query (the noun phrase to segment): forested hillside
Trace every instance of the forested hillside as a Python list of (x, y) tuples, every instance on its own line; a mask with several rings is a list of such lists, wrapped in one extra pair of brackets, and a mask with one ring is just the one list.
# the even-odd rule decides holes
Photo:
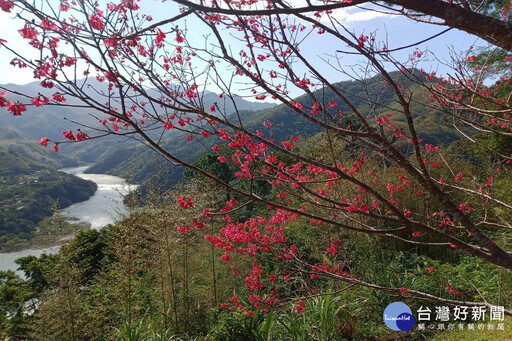
[[(124, 177), (135, 183), (143, 184), (137, 189), (143, 197), (150, 187), (152, 191), (166, 191), (181, 180), (184, 169), (167, 162), (151, 149), (141, 145), (129, 145), (112, 151), (101, 156), (87, 172), (94, 173), (105, 173)], [(322, 127), (308, 119), (298, 117), (295, 111), (287, 105), (281, 104), (272, 108), (255, 111), (242, 111), (231, 115), (229, 120), (236, 121), (240, 117), (245, 128), (253, 132), (265, 129), (263, 122), (268, 122), (272, 128), (272, 137), (277, 140), (286, 140), (293, 136), (308, 137), (322, 131)], [(383, 86), (385, 82), (381, 76), (375, 76), (364, 83), (353, 81), (335, 83), (336, 88), (347, 95), (358, 111), (371, 115), (380, 115), (397, 110), (396, 98), (392, 90)], [(418, 102), (412, 105), (412, 109), (418, 134), (425, 143), (439, 145), (447, 145), (461, 137), (457, 132), (449, 128), (450, 117), (434, 109), (429, 109), (420, 103), (428, 99), (428, 91), (419, 84), (408, 82), (409, 91), (414, 92)], [(194, 138), (186, 139), (187, 134), (175, 134), (170, 138), (163, 137), (160, 142), (163, 147), (170, 150), (185, 161), (194, 162), (202, 155), (210, 153), (215, 141), (206, 139), (198, 133), (187, 135)], [(337, 120), (357, 131), (361, 128), (358, 120), (344, 102), (336, 108), (340, 113)], [(330, 88), (317, 90), (313, 93), (315, 97), (322, 97), (326, 102), (335, 101), (336, 95)], [(312, 107), (315, 103), (309, 95), (303, 95), (293, 100), (305, 107)], [(396, 116), (388, 122), (397, 127), (405, 127), (405, 119)], [(402, 83), (404, 75), (400, 72), (391, 72), (391, 77)], [(415, 71), (418, 77), (424, 77)]]
[[(148, 163), (146, 157), (138, 158), (136, 166), (138, 174), (127, 172), (125, 162), (136, 154), (148, 155), (147, 150), (131, 139), (111, 137), (87, 141), (86, 145), (74, 143), (64, 143), (59, 145), (59, 152), (43, 147), (36, 142), (42, 137), (57, 138), (70, 129), (79, 129), (84, 125), (95, 125), (101, 114), (82, 107), (72, 101), (49, 107), (37, 108), (29, 108), (23, 121), (11, 116), (0, 116), (0, 155), (1, 159), (0, 170), (0, 244), (15, 247), (21, 242), (17, 238), (25, 240), (33, 238), (33, 231), (42, 219), (53, 214), (56, 209), (67, 207), (73, 203), (83, 201), (91, 196), (96, 188), (93, 183), (56, 171), (56, 169), (84, 164), (98, 163), (89, 172), (118, 174), (132, 181), (142, 181), (155, 173), (154, 164)], [(235, 106), (248, 110), (273, 107), (273, 104), (249, 102), (241, 98), (235, 98), (233, 102), (223, 100), (213, 93), (206, 92), (203, 100), (210, 105), (216, 104), (228, 112), (234, 112)], [(34, 82), (26, 85), (8, 85), (19, 94), (13, 99), (22, 101), (29, 95), (41, 94)], [(191, 156), (193, 162), (198, 155), (196, 149), (183, 151)], [(181, 175), (169, 176), (170, 184), (175, 184)], [(104, 154), (109, 154), (107, 167), (101, 161)], [(56, 124), (56, 118), (62, 116), (67, 118)], [(113, 166), (119, 167), (125, 171), (112, 171)], [(103, 86), (97, 82), (93, 82), (95, 86)], [(49, 94), (51, 90), (45, 90), (43, 94)]]
[[(383, 287), (399, 287), (401, 295), (342, 285), (327, 278), (322, 279), (315, 273), (280, 270), (272, 259), (259, 256), (261, 267), (243, 255), (250, 247), (228, 255), (225, 242), (214, 235), (217, 231), (228, 233), (222, 219), (205, 218), (204, 206), (213, 212), (227, 212), (245, 197), (214, 184), (197, 172), (172, 165), (143, 145), (124, 145), (102, 156), (90, 172), (110, 172), (144, 184), (140, 193), (146, 205), (122, 221), (98, 231), (81, 232), (56, 255), (20, 259), (18, 263), (28, 278), (24, 280), (9, 272), (1, 273), (4, 288), (12, 291), (0, 298), (13, 301), (18, 306), (31, 304), (35, 298), (40, 303), (34, 316), (12, 306), (3, 308), (5, 330), (11, 335), (39, 340), (42, 335), (58, 340), (74, 340), (85, 337), (91, 340), (125, 339), (135, 335), (152, 340), (180, 337), (207, 340), (304, 340), (304, 335), (310, 335), (312, 340), (366, 339), (375, 335), (394, 337), (380, 322), (382, 311), (390, 300), (400, 299), (416, 310), (424, 304), (405, 296), (411, 290), (444, 290), (439, 294), (446, 299), (471, 300), (479, 295), (475, 283), (491, 299), (508, 305), (512, 278), (507, 272), (497, 284), (493, 276), (497, 268), (465, 255), (455, 248), (412, 246), (400, 240), (383, 245), (376, 236), (362, 236), (316, 220), (284, 215), (256, 202), (247, 202), (230, 213), (227, 226), (236, 224), (242, 231), (255, 224), (254, 216), (275, 234), (282, 235), (286, 248), (292, 244), (296, 253), (307, 254), (307, 262), (328, 266), (343, 260), (341, 273)], [(272, 137), (280, 142), (296, 138), (296, 148), (306, 157), (327, 160), (331, 153), (341, 160), (372, 153), (370, 149), (342, 135), (329, 137), (317, 124), (297, 116), (289, 106), (280, 105), (266, 110), (238, 112), (246, 129), (255, 132), (260, 129), (272, 128)], [(418, 133), (424, 143), (443, 147), (443, 155), (435, 162), (444, 162), (464, 174), (472, 174), (474, 178), (460, 179), (460, 183), (484, 183), (494, 158), (485, 151), (499, 140), (487, 139), (486, 145), (468, 145), (450, 126), (449, 115), (414, 103), (413, 116)], [(284, 196), (269, 179), (258, 179), (249, 184), (241, 182), (237, 167), (221, 160), (236, 158), (237, 152), (219, 140), (210, 141), (195, 133), (190, 141), (180, 133), (159, 142), (177, 155), (236, 189), (248, 189), (263, 199)], [(424, 213), (440, 210), (435, 200), (426, 200), (419, 194), (401, 187), (405, 182), (400, 170), (391, 168), (386, 160), (376, 157), (364, 161), (382, 184), (381, 194), (393, 191), (393, 200)], [(357, 110), (380, 117), (397, 110), (394, 93), (382, 86), (383, 79), (376, 77), (368, 80), (364, 87), (355, 82), (336, 83), (339, 90), (352, 95), (351, 101), (357, 104)], [(24, 185), (39, 183), (47, 198), (60, 190), (49, 187), (53, 175), (49, 170), (4, 152), (7, 161), (4, 172), (16, 174), (17, 189), (23, 191)], [(345, 105), (336, 106), (338, 123), (356, 131), (361, 129), (358, 120)], [(415, 331), (406, 335), (411, 340), (444, 338), (438, 331)], [(493, 179), (496, 188), (504, 189), (512, 187), (512, 176), (504, 172)], [(486, 214), (471, 195), (461, 194), (457, 199), (474, 208), (474, 214)], [(275, 151), (284, 171), (297, 167), (285, 153)], [(396, 137), (392, 143), (408, 157), (413, 157), (409, 144)], [(416, 93), (419, 103), (429, 94), (420, 87), (410, 83), (408, 90)], [(249, 291), (253, 279), (269, 288), (257, 295)], [(505, 190), (496, 190), (495, 197), (505, 202), (512, 200), (512, 194)], [(306, 108), (316, 104), (306, 95), (293, 100)], [(3, 134), (12, 141), (5, 145), (24, 145), (13, 142), (21, 135), (12, 129)], [(399, 129), (406, 129), (406, 121), (391, 116), (388, 122)], [(507, 213), (494, 206), (488, 218), (496, 220)], [(336, 95), (325, 89), (314, 92), (316, 96), (325, 96), (328, 103)], [(11, 202), (5, 211), (12, 215), (23, 202)], [(280, 232), (272, 231), (275, 221), (288, 220)], [(451, 178), (450, 170), (436, 170), (438, 178)], [(364, 90), (372, 96), (370, 101), (354, 95)], [(194, 197), (192, 210), (182, 211), (187, 205), (186, 198)], [(400, 73), (392, 73), (397, 82), (405, 82)], [(403, 240), (410, 238), (410, 232), (397, 234)], [(29, 232), (17, 231), (18, 236), (30, 238)], [(496, 332), (497, 337), (510, 335), (510, 331)], [(73, 196), (81, 196), (80, 190), (73, 186)], [(264, 270), (270, 274), (265, 278), (257, 275)], [(506, 150), (508, 140), (500, 140)], [(325, 193), (319, 185), (316, 193)], [(368, 248), (377, 251), (369, 255)]]
[(74, 203), (86, 200), (96, 191), (96, 185), (92, 182), (81, 179), (75, 176), (56, 171), (56, 168), (76, 165), (75, 161), (64, 156), (57, 157), (44, 150), (35, 142), (14, 138), (12, 130), (6, 137), (11, 137), (9, 140), (0, 140), (0, 249), (4, 250), (10, 247), (14, 247), (26, 240), (33, 238), (33, 233), (39, 222), (55, 213), (56, 209), (64, 208)]
[[(350, 231), (343, 232), (331, 225), (295, 216), (282, 229), (286, 247), (294, 245), (294, 252), (306, 254), (309, 262), (327, 266), (343, 260), (343, 271), (360, 281), (371, 281), (380, 287), (398, 286), (400, 294), (348, 285), (308, 272), (296, 272), (291, 268), (281, 269), (271, 256), (266, 257), (256, 254), (248, 258), (241, 249), (228, 255), (222, 248), (224, 243), (213, 234), (217, 231), (230, 234), (223, 219), (201, 219), (203, 206), (214, 212), (227, 211), (226, 202), (235, 203), (243, 198), (188, 170), (183, 184), (161, 194), (150, 193), (145, 206), (122, 221), (99, 230), (81, 232), (56, 255), (22, 258), (17, 262), (28, 278), (24, 281), (12, 273), (0, 273), (6, 294), (0, 300), (13, 300), (13, 306), (5, 306), (1, 312), (12, 319), (3, 318), (8, 333), (31, 339), (77, 340), (83, 338), (94, 340), (127, 340), (134, 335), (141, 340), (236, 340), (368, 340), (378, 335), (383, 338), (405, 337), (409, 340), (445, 340), (452, 337), (449, 331), (433, 330), (416, 330), (403, 334), (390, 332), (382, 323), (382, 312), (388, 303), (395, 300), (406, 302), (414, 311), (426, 306), (435, 309), (435, 303), (408, 298), (408, 292), (415, 290), (439, 290), (442, 298), (469, 301), (482, 294), (489, 300), (497, 300), (508, 306), (512, 297), (512, 274), (468, 256), (456, 248), (412, 246), (400, 240), (385, 244), (376, 236), (363, 236)], [(485, 179), (485, 168), (490, 159), (483, 148), (468, 148), (462, 140), (447, 145), (445, 160), (458, 169)], [(284, 218), (284, 212), (271, 213), (264, 205), (249, 203), (230, 213), (228, 226), (235, 225), (242, 231), (258, 235), (253, 226), (260, 223), (270, 229)], [(202, 156), (195, 163), (232, 186), (240, 186), (235, 167), (218, 161), (219, 156), (231, 156), (227, 146)], [(305, 155), (324, 157), (328, 144), (325, 133), (318, 133), (303, 140), (300, 146)], [(410, 206), (429, 211), (435, 209), (437, 203), (398, 189), (394, 197), (396, 201), (406, 200)], [(363, 150), (337, 138), (332, 145), (340, 157), (346, 158)], [(372, 170), (391, 184), (397, 175), (378, 160), (371, 160)], [(265, 181), (255, 181), (253, 191), (265, 199), (280, 193)], [(30, 304), (34, 298), (40, 303), (36, 315), (29, 315), (15, 307)], [(485, 333), (498, 339), (512, 336), (512, 329), (508, 328)], [(512, 186), (512, 177), (507, 174), (495, 179), (500, 189)], [(176, 198), (194, 197), (194, 206), (184, 211)], [(475, 335), (467, 329), (456, 334), (469, 340)], [(267, 286), (256, 293), (247, 292), (255, 283)], [(459, 198), (480, 211), (469, 196)], [(501, 200), (511, 201), (511, 193), (499, 193)], [(255, 265), (254, 259), (259, 259), (262, 265)], [(400, 237), (409, 238), (405, 231)], [(507, 317), (504, 325), (512, 323)]]

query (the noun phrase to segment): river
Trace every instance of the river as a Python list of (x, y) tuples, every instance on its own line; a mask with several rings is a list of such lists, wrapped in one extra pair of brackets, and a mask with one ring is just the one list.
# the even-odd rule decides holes
[[(94, 195), (86, 201), (74, 204), (60, 211), (63, 215), (77, 219), (78, 220), (73, 222), (87, 222), (91, 224), (91, 229), (98, 229), (110, 223), (114, 222), (128, 213), (123, 203), (123, 196), (136, 186), (127, 184), (125, 180), (119, 177), (103, 174), (84, 174), (85, 169), (89, 166), (80, 166), (60, 169), (60, 171), (75, 175), (83, 179), (90, 180), (96, 183), (98, 188)], [(14, 263), (15, 259), (29, 255), (39, 256), (44, 253), (55, 253), (60, 249), (59, 245), (42, 249), (30, 249), (8, 253), (0, 253), (0, 270), (15, 270), (18, 266)]]

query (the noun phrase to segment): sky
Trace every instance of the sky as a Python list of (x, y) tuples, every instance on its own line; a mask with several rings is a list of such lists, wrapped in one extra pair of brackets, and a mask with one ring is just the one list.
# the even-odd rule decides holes
[[(391, 49), (415, 43), (443, 31), (446, 27), (413, 22), (403, 17), (386, 15), (381, 13), (359, 10), (355, 8), (337, 10), (336, 16), (347, 28), (358, 36), (375, 32), (378, 40), (385, 41), (386, 46)], [(421, 66), (428, 71), (436, 71), (438, 75), (448, 72), (448, 68), (441, 64), (450, 61), (450, 53), (467, 51), (470, 46), (484, 44), (473, 36), (454, 29), (442, 35), (419, 46), (420, 49), (427, 49), (435, 52), (436, 62), (433, 55), (430, 56), (431, 61), (425, 61)], [(339, 61), (334, 59), (331, 53), (335, 49), (344, 49), (346, 46), (336, 46), (339, 42), (322, 37), (318, 37), (307, 42), (301, 47), (310, 59), (318, 64), (318, 68), (333, 81), (344, 80), (344, 75), (336, 72), (322, 60), (343, 64), (347, 68), (358, 63), (357, 57), (346, 56)], [(26, 45), (17, 32), (22, 26), (20, 21), (13, 19), (14, 15), (0, 11), (0, 38), (8, 41), (9, 45), (26, 55), (30, 55), (34, 50)], [(12, 57), (6, 50), (0, 47), (0, 84), (12, 83), (17, 84), (33, 83), (32, 72), (28, 70), (20, 70), (9, 65)], [(146, 12), (154, 16), (156, 20), (164, 18), (162, 13), (169, 15), (169, 11), (163, 11), (163, 6), (172, 6), (172, 2), (145, 2), (144, 5), (148, 6)], [(203, 38), (201, 33), (192, 31), (194, 24), (188, 19), (189, 33), (186, 38), (194, 41), (199, 45)], [(401, 60), (406, 60), (411, 52), (411, 48), (397, 54)]]

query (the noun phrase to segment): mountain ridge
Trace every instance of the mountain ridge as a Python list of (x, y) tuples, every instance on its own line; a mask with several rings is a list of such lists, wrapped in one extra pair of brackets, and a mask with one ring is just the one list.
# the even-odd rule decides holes
[[(118, 154), (107, 153), (88, 171), (93, 172), (103, 172), (128, 178), (135, 183), (142, 183), (138, 190), (142, 192), (147, 191), (152, 176), (158, 173), (159, 184), (164, 190), (170, 188), (179, 182), (184, 171), (183, 167), (177, 167), (166, 161), (162, 164), (163, 158), (149, 149), (145, 149), (141, 146), (128, 147)], [(245, 128), (255, 132), (263, 127), (263, 121), (271, 121), (273, 137), (277, 141), (284, 141), (296, 135), (306, 138), (324, 130), (318, 125), (313, 123), (306, 118), (298, 116), (294, 110), (285, 104), (281, 104), (274, 107), (254, 112), (239, 112)], [(359, 111), (369, 117), (383, 114), (388, 110), (399, 110), (394, 100), (394, 92), (388, 87), (384, 86), (385, 81), (380, 75), (366, 80), (364, 87), (360, 82), (348, 81), (341, 82), (333, 85), (342, 93), (356, 106)], [(418, 104), (412, 104), (413, 115), (419, 136), (427, 143), (443, 144), (458, 140), (458, 136), (443, 127), (440, 120), (443, 114), (427, 108)], [(211, 147), (216, 143), (220, 144), (224, 141), (207, 139), (187, 141), (184, 136), (175, 136), (161, 141), (161, 145), (186, 162), (193, 162), (198, 159), (200, 155), (211, 152)], [(359, 122), (346, 104), (338, 102), (336, 109), (344, 113), (340, 120), (353, 129), (358, 129)], [(314, 93), (328, 102), (332, 100), (339, 100), (336, 95), (331, 89), (317, 89)], [(310, 109), (315, 103), (306, 93), (293, 101), (301, 104)], [(394, 125), (406, 127), (405, 117), (391, 119)], [(427, 97), (427, 91), (419, 85), (411, 84), (411, 91), (418, 93), (422, 90)], [(403, 80), (405, 76), (400, 72), (394, 72), (390, 74), (394, 79)], [(360, 97), (358, 93), (364, 93), (366, 97)], [(238, 119), (238, 116), (231, 116), (232, 119)]]

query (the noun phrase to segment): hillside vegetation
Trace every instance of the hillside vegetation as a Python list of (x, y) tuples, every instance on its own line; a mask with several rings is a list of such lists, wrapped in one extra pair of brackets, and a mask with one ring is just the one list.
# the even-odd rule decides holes
[[(102, 229), (80, 232), (55, 255), (23, 258), (17, 261), (27, 279), (23, 279), (11, 272), (0, 272), (0, 302), (15, 302), (0, 307), (0, 317), (6, 334), (19, 339), (67, 341), (140, 340), (262, 341), (267, 340), (322, 341), (398, 339), (416, 340), (452, 338), (453, 332), (429, 329), (395, 333), (382, 322), (382, 313), (388, 304), (397, 301), (405, 302), (414, 313), (426, 306), (433, 311), (441, 304), (409, 295), (409, 291), (436, 292), (442, 299), (466, 302), (485, 300), (508, 307), (512, 302), (512, 274), (452, 247), (409, 244), (411, 231), (405, 231), (383, 244), (381, 236), (359, 233), (302, 217), (281, 221), (276, 215), (288, 213), (243, 197), (192, 171), (173, 166), (144, 146), (125, 145), (104, 155), (90, 171), (113, 173), (144, 184), (140, 193), (145, 204), (123, 220)], [(321, 160), (328, 158), (327, 149), (341, 160), (350, 160), (369, 151), (367, 147), (343, 136), (330, 136), (304, 119), (298, 119), (287, 106), (281, 105), (266, 110), (240, 113), (246, 127), (255, 132), (266, 119), (271, 123), (274, 138), (279, 141), (298, 135), (297, 152)], [(486, 181), (486, 172), (494, 160), (484, 146), (474, 144), (470, 147), (446, 126), (444, 114), (413, 104), (415, 124), (423, 141), (444, 147), (441, 161), (473, 177), (459, 180), (465, 183)], [(236, 174), (236, 166), (218, 161), (220, 156), (232, 158), (235, 151), (224, 145), (212, 151), (213, 141), (203, 139), (199, 135), (189, 142), (185, 136), (163, 136), (160, 143), (185, 160), (209, 172), (234, 189), (249, 189), (260, 198), (272, 198), (282, 194), (264, 178), (244, 183)], [(279, 257), (257, 251), (246, 257), (253, 245), (233, 244), (229, 256), (217, 235), (231, 233), (226, 229), (236, 227), (245, 236), (266, 237), (264, 230), (280, 225), (280, 249), (292, 248), (308, 262), (328, 267), (337, 264), (343, 275), (384, 288), (401, 288), (392, 292), (354, 285), (335, 278), (320, 276), (308, 270), (297, 271), (280, 263)], [(372, 78), (366, 85), (368, 89), (378, 88), (370, 101), (352, 98), (362, 112), (385, 114), (396, 106), (392, 94), (381, 87), (379, 78)], [(378, 156), (368, 156), (365, 165), (383, 186), (377, 190), (384, 194), (401, 177), (400, 171)], [(392, 198), (398, 202), (406, 202), (422, 217), (441, 210), (438, 201), (398, 188)], [(510, 212), (493, 206), (481, 206), (472, 195), (461, 193), (457, 199), (474, 208), (473, 214), (488, 214), (491, 219), (510, 216)], [(504, 190), (512, 185), (512, 176), (504, 171), (493, 178), (498, 199), (510, 202), (511, 194)], [(357, 130), (357, 120), (340, 104), (339, 120)], [(276, 152), (282, 168), (293, 166), (293, 161), (283, 152)], [(469, 340), (482, 334), (469, 330), (469, 323), (462, 323), (464, 331), (459, 334)], [(485, 334), (508, 338), (512, 333), (509, 325), (504, 322), (504, 330)], [(337, 86), (357, 94), (358, 83), (344, 82)], [(448, 169), (434, 169), (437, 178), (454, 177)], [(398, 139), (392, 142), (409, 157), (408, 144)], [(192, 196), (195, 204), (185, 209), (179, 200)], [(386, 229), (388, 222), (376, 223), (363, 216), (360, 220)], [(426, 94), (420, 87), (410, 86), (420, 100)], [(312, 107), (309, 97), (299, 97), (295, 101)], [(491, 232), (499, 244), (506, 243), (505, 236)], [(230, 212), (227, 203), (244, 203)], [(260, 220), (269, 224), (260, 230), (254, 227)], [(20, 308), (33, 304), (34, 315)], [(406, 123), (390, 118), (397, 127)], [(470, 235), (460, 235), (461, 239), (469, 241)], [(425, 235), (425, 241), (436, 241)]]
[(53, 214), (55, 210), (66, 207), (74, 203), (86, 200), (96, 191), (97, 186), (92, 182), (84, 180), (72, 175), (56, 171), (55, 168), (76, 165), (74, 161), (64, 156), (58, 157), (48, 155), (50, 151), (45, 150), (34, 142), (16, 139), (0, 141), (0, 197), (0, 249), (5, 250), (16, 247), (25, 240), (33, 238), (33, 234), (39, 222)]
[[(97, 159), (96, 164), (87, 170), (91, 173), (104, 173), (124, 177), (135, 183), (142, 184), (138, 190), (143, 197), (149, 190), (162, 192), (171, 188), (181, 180), (185, 169), (167, 162), (152, 150), (142, 145), (127, 145), (106, 153)], [(290, 107), (284, 104), (280, 104), (271, 108), (255, 111), (244, 111), (232, 115), (230, 121), (236, 122), (240, 115), (245, 128), (253, 132), (263, 127), (262, 122), (267, 121), (271, 123), (273, 136), (278, 141), (286, 140), (293, 136), (309, 137), (321, 131), (322, 127), (298, 116)], [(397, 109), (397, 105), (392, 90), (385, 87), (385, 82), (379, 75), (364, 82), (346, 81), (335, 84), (352, 102), (359, 111), (371, 116), (382, 114)], [(414, 93), (418, 102), (412, 104), (412, 109), (418, 134), (424, 142), (439, 145), (446, 145), (461, 138), (453, 130), (448, 127), (449, 122), (444, 114), (422, 105), (420, 101), (426, 101), (428, 97), (428, 91), (420, 85), (410, 83), (408, 92)], [(166, 150), (172, 150), (173, 154), (187, 162), (193, 162), (203, 155), (211, 152), (211, 148), (215, 142), (210, 139), (205, 139), (200, 135), (194, 135), (194, 139), (190, 141), (186, 139), (186, 135), (173, 134), (170, 138), (164, 134), (160, 143)], [(338, 110), (343, 114), (338, 118), (355, 130), (360, 128), (354, 115), (345, 104), (341, 103)], [(337, 97), (331, 89), (320, 89), (313, 92), (316, 98), (322, 97), (327, 102)], [(314, 104), (310, 96), (304, 95), (293, 101), (310, 108)], [(392, 118), (390, 122), (398, 127), (406, 125), (403, 117), (397, 118)], [(402, 82), (403, 74), (399, 72), (392, 72), (390, 76)], [(359, 97), (353, 94), (365, 94)]]
[[(0, 302), (13, 298), (19, 307), (35, 298), (39, 303), (36, 314), (30, 315), (7, 305), (3, 309), (6, 333), (31, 340), (142, 340), (261, 341), (266, 340), (323, 341), (399, 339), (414, 340), (447, 340), (453, 338), (490, 340), (511, 337), (510, 320), (489, 322), (494, 331), (469, 330), (470, 321), (462, 323), (462, 330), (415, 329), (409, 332), (393, 332), (382, 323), (382, 313), (388, 304), (395, 301), (405, 302), (414, 312), (426, 306), (434, 312), (439, 303), (418, 300), (405, 292), (400, 295), (351, 285), (327, 278), (319, 278), (279, 268), (274, 259), (257, 254), (252, 258), (234, 254), (232, 258), (225, 258), (223, 252), (209, 242), (212, 234), (224, 228), (227, 222), (212, 219), (202, 226), (182, 229), (206, 207), (216, 211), (224, 206), (226, 200), (243, 200), (191, 171), (185, 173), (184, 184), (162, 194), (151, 193), (147, 205), (120, 222), (102, 229), (81, 232), (55, 255), (23, 258), (17, 261), (27, 277), (25, 281), (10, 272), (0, 273), (3, 288), (12, 295), (0, 296)], [(284, 234), (288, 245), (296, 245), (299, 253), (307, 254), (309, 262), (329, 264), (343, 260), (343, 267), (362, 281), (372, 280), (377, 285), (402, 287), (408, 290), (437, 291), (442, 298), (472, 301), (482, 296), (505, 306), (510, 305), (512, 296), (512, 274), (452, 248), (412, 246), (399, 240), (383, 244), (379, 237), (340, 230), (331, 225), (316, 226), (302, 218), (287, 224)], [(465, 148), (461, 140), (448, 145), (447, 161), (475, 174), (488, 160), (488, 154), (477, 148)], [(196, 162), (233, 186), (237, 186), (237, 179), (228, 165), (219, 163), (217, 157), (228, 150), (224, 149), (203, 155)], [(267, 217), (268, 208), (252, 203), (230, 214), (230, 221), (250, 222), (253, 215)], [(319, 133), (304, 140), (300, 147), (304, 153), (321, 156), (325, 149), (325, 134)], [(258, 279), (270, 288), (250, 294), (247, 288), (254, 270), (253, 259), (257, 259), (268, 276)], [(433, 209), (437, 203), (397, 193), (396, 200), (403, 199), (426, 210)], [(328, 255), (324, 247), (334, 233), (341, 241), (337, 255)], [(182, 210), (176, 200), (179, 196), (193, 196), (197, 208)], [(261, 197), (276, 195), (272, 187), (262, 182), (256, 184), (254, 189)], [(346, 156), (354, 152), (353, 147), (342, 141), (336, 141), (335, 145), (340, 155)], [(498, 180), (505, 186), (512, 183), (511, 175), (505, 175)], [(375, 163), (375, 171), (386, 173), (386, 165)], [(447, 281), (458, 291), (454, 293), (445, 290)], [(391, 182), (395, 174), (391, 172), (385, 177)], [(497, 330), (500, 323), (504, 325), (504, 330)], [(281, 291), (271, 291), (272, 285)]]

